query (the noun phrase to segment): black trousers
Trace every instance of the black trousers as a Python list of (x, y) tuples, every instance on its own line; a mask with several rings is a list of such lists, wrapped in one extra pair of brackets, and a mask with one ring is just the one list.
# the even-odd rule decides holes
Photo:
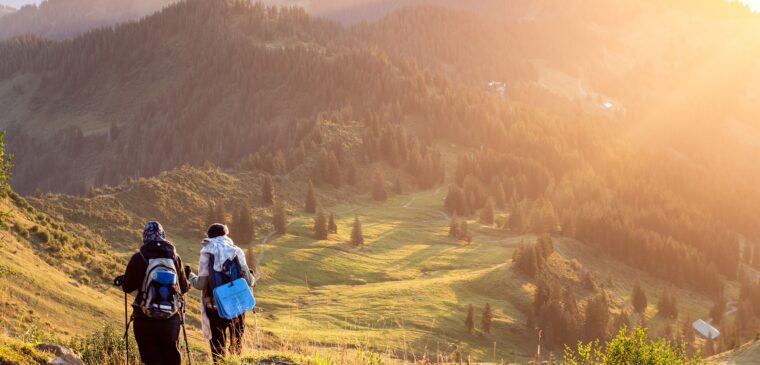
[(180, 334), (180, 317), (177, 315), (173, 317), (165, 320), (158, 320), (147, 318), (135, 318), (134, 323), (134, 334), (138, 347), (142, 363), (146, 365), (181, 365), (181, 353), (178, 342)]
[(226, 354), (227, 340), (229, 337), (229, 349), (232, 354), (240, 355), (242, 350), (242, 340), (245, 328), (245, 313), (231, 320), (219, 316), (218, 312), (213, 309), (207, 309), (207, 315), (209, 319), (212, 334), (212, 338), (210, 342), (211, 350), (214, 363), (220, 362)]

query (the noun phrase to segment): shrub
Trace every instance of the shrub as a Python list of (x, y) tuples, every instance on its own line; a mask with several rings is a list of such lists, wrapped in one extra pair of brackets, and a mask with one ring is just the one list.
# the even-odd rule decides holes
[(45, 243), (49, 243), (51, 238), (51, 236), (49, 232), (45, 230), (40, 230), (35, 233), (35, 237), (41, 241), (39, 242)]
[(16, 222), (13, 227), (13, 229), (20, 237), (27, 238), (29, 237), (29, 231), (20, 224), (21, 223)]
[[(125, 344), (122, 330), (117, 328), (112, 324), (106, 323), (102, 328), (85, 337), (72, 339), (68, 346), (80, 353), (84, 363), (89, 364), (125, 364)], [(130, 365), (135, 364), (139, 364), (137, 346), (134, 339), (130, 334), (129, 339)]]
[(649, 340), (646, 329), (639, 328), (629, 332), (627, 328), (623, 327), (614, 338), (602, 346), (598, 340), (587, 344), (579, 343), (576, 349), (565, 347), (564, 359), (563, 363), (569, 365), (626, 365), (630, 364), (651, 365), (697, 365), (705, 364), (698, 353), (694, 357), (687, 356), (685, 345), (671, 342), (665, 339)]

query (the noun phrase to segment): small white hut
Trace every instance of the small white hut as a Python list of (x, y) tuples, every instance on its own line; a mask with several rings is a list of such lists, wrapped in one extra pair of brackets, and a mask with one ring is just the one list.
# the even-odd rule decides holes
[(720, 333), (716, 328), (701, 319), (697, 319), (699, 320), (694, 321), (692, 325), (696, 332), (700, 334), (703, 337), (707, 339), (714, 339), (718, 337)]

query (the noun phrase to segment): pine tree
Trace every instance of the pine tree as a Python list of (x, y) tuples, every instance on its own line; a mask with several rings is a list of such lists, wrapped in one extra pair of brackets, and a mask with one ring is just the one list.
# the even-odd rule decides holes
[(471, 303), (468, 307), (468, 309), (467, 316), (465, 320), (465, 327), (467, 331), (468, 334), (472, 334), (474, 330), (474, 308), (472, 304)]
[(451, 185), (448, 190), (447, 195), (444, 201), (444, 207), (446, 211), (452, 214), (463, 215), (468, 215), (468, 210), (466, 201), (463, 190), (456, 185)]
[(306, 199), (305, 200), (305, 212), (313, 214), (316, 213), (317, 207), (317, 201), (314, 186), (311, 180), (309, 182)]
[(320, 208), (318, 208), (314, 221), (314, 225), (313, 229), (314, 233), (314, 238), (318, 240), (326, 240), (328, 237), (328, 231), (327, 222), (323, 210)]
[(216, 223), (216, 212), (215, 207), (213, 203), (208, 203), (208, 208), (205, 219), (205, 225), (203, 228), (205, 233), (205, 229), (209, 227), (213, 224)]
[(454, 238), (459, 239), (460, 235), (460, 230), (459, 232), (460, 224), (455, 214), (451, 216), (449, 231), (449, 236)]
[(501, 182), (499, 182), (496, 186), (495, 190), (494, 191), (494, 202), (497, 207), (501, 209), (505, 209), (507, 202), (506, 197), (503, 186)]
[(608, 300), (606, 294), (602, 292), (587, 302), (584, 326), (584, 335), (587, 340), (594, 340), (598, 339), (603, 340), (606, 336), (610, 316)]
[(275, 202), (274, 207), (272, 221), (274, 228), (276, 233), (281, 234), (287, 234), (287, 219), (284, 204), (278, 200)]
[(480, 216), (481, 223), (485, 225), (493, 225), (495, 217), (495, 211), (494, 202), (492, 198), (488, 198), (484, 206), (481, 211)]
[(224, 203), (221, 199), (216, 205), (216, 210), (215, 215), (216, 219), (216, 223), (227, 224), (227, 215), (226, 208)]
[(631, 300), (633, 308), (635, 313), (640, 314), (644, 313), (646, 309), (647, 305), (647, 298), (645, 293), (638, 282), (636, 282), (633, 287), (631, 296)]
[(355, 216), (355, 219), (353, 225), (351, 236), (351, 243), (356, 246), (362, 246), (364, 243), (364, 238), (363, 236), (361, 223), (358, 216)]
[(518, 232), (522, 232), (524, 224), (524, 221), (522, 212), (521, 205), (517, 204), (512, 204), (509, 215), (508, 226), (512, 231)]
[(328, 181), (332, 186), (336, 188), (340, 188), (341, 184), (341, 177), (339, 165), (336, 155), (332, 152), (329, 152), (327, 159), (327, 169), (326, 173)]
[(379, 171), (376, 171), (373, 177), (372, 192), (372, 196), (374, 200), (379, 201), (385, 201), (387, 198), (387, 193), (385, 189), (385, 183), (384, 179), (382, 175)]
[(726, 309), (726, 302), (722, 296), (715, 300), (714, 304), (711, 309), (709, 314), (712, 319), (714, 324), (720, 325), (723, 319)]
[(328, 225), (328, 232), (333, 234), (337, 234), (338, 233), (338, 229), (336, 224), (335, 221), (335, 217), (334, 213), (331, 212), (329, 216)]
[(239, 208), (234, 217), (231, 229), (231, 235), (233, 239), (239, 246), (246, 247), (252, 242), (255, 241), (255, 225), (249, 205), (245, 204)]
[(660, 298), (657, 306), (658, 308), (658, 314), (659, 314), (666, 318), (672, 318), (674, 319), (678, 317), (678, 313), (676, 299), (671, 295), (669, 291), (664, 290)]
[(398, 195), (402, 195), (403, 193), (403, 188), (400, 179), (397, 178), (395, 181), (393, 189), (394, 193)]
[(468, 225), (468, 223), (466, 219), (465, 219), (461, 221), (459, 229), (459, 239), (464, 241), (468, 243), (472, 243), (472, 238), (469, 232)]
[(482, 313), (481, 318), (481, 330), (483, 334), (490, 334), (492, 318), (493, 316), (491, 310), (490, 304), (488, 303), (487, 302)]
[(265, 176), (261, 189), (262, 200), (262, 204), (269, 206), (274, 204), (276, 199), (276, 195), (274, 185), (271, 176)]
[(6, 151), (6, 147), (5, 140), (6, 132), (0, 132), (0, 193), (7, 194), (11, 189), (9, 182), (11, 177), (11, 170), (12, 166), (13, 154)]
[(346, 174), (346, 179), (348, 184), (354, 187), (357, 183), (357, 167), (355, 162), (351, 161), (348, 166)]

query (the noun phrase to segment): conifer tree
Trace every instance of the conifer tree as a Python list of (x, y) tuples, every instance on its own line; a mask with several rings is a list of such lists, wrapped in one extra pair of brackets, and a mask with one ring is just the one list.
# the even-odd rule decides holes
[(305, 200), (305, 211), (312, 214), (316, 213), (317, 207), (317, 201), (314, 186), (311, 180), (309, 182), (306, 199)]
[(459, 239), (464, 241), (468, 243), (472, 243), (472, 238), (469, 232), (467, 220), (465, 219), (461, 221), (459, 229)]
[(6, 152), (6, 147), (5, 140), (6, 132), (0, 132), (0, 192), (4, 195), (8, 193), (11, 189), (9, 182), (11, 177), (11, 170), (12, 166), (13, 154)]
[(607, 334), (607, 330), (610, 316), (608, 300), (605, 292), (603, 292), (598, 294), (587, 303), (585, 316), (584, 329), (585, 338), (588, 340), (604, 339)]
[(364, 243), (364, 238), (363, 236), (361, 223), (358, 216), (355, 216), (355, 219), (353, 225), (351, 236), (351, 243), (356, 246), (362, 246)]
[(481, 223), (485, 225), (493, 225), (495, 217), (495, 204), (492, 198), (488, 198), (484, 206), (481, 211), (480, 216)]
[(645, 293), (638, 282), (636, 282), (633, 287), (631, 296), (631, 300), (633, 308), (635, 313), (640, 314), (644, 313), (646, 309), (647, 305), (647, 298)]
[(314, 233), (314, 238), (318, 240), (326, 240), (328, 237), (328, 231), (327, 222), (323, 210), (320, 208), (318, 208), (314, 221), (314, 225), (313, 229)]
[(385, 201), (387, 198), (387, 193), (385, 189), (385, 182), (383, 177), (380, 171), (376, 171), (373, 177), (372, 192), (372, 196), (374, 200), (379, 201)]
[(522, 212), (521, 205), (515, 203), (511, 205), (511, 208), (509, 213), (508, 228), (516, 232), (522, 232), (524, 224), (524, 221)]
[(444, 207), (446, 211), (452, 214), (464, 215), (468, 215), (468, 210), (466, 201), (463, 190), (456, 185), (452, 184), (449, 188), (447, 195), (444, 201)]
[(467, 316), (465, 320), (465, 327), (467, 331), (468, 335), (473, 333), (475, 324), (474, 323), (474, 308), (472, 304), (469, 304), (468, 309)]
[(262, 204), (269, 206), (274, 204), (276, 199), (276, 195), (273, 181), (271, 176), (265, 176), (261, 189), (262, 200)]
[(337, 234), (338, 233), (338, 229), (336, 224), (335, 221), (335, 217), (334, 213), (331, 212), (329, 216), (328, 225), (328, 232), (333, 234)]
[(722, 296), (716, 299), (711, 309), (709, 314), (712, 319), (714, 324), (720, 325), (723, 319), (726, 309), (726, 301)]
[(234, 241), (241, 247), (246, 247), (255, 240), (255, 225), (249, 205), (245, 204), (239, 208), (234, 217), (231, 229), (231, 235)]
[(227, 217), (227, 215), (225, 206), (223, 201), (219, 200), (215, 206), (215, 214), (214, 212), (215, 219), (215, 223), (225, 224), (226, 226), (227, 222), (226, 215)]
[(449, 236), (455, 238), (459, 239), (460, 235), (460, 230), (459, 232), (460, 224), (455, 214), (451, 216), (449, 231)]
[(212, 224), (216, 223), (216, 212), (215, 207), (213, 203), (208, 203), (208, 207), (205, 219), (205, 226), (203, 227), (204, 233), (206, 228), (210, 227)]
[(490, 303), (486, 303), (486, 304), (482, 313), (481, 318), (481, 330), (483, 334), (490, 334), (492, 319), (493, 315), (491, 311)]
[(506, 196), (504, 192), (504, 188), (502, 183), (500, 181), (496, 186), (495, 190), (494, 191), (494, 202), (496, 206), (497, 207), (501, 209), (505, 208), (507, 203)]
[(284, 204), (279, 200), (275, 202), (273, 212), (272, 222), (276, 233), (281, 234), (287, 234), (287, 219)]
[(341, 184), (341, 177), (339, 165), (336, 155), (331, 151), (328, 155), (327, 160), (326, 173), (327, 179), (332, 186), (336, 188), (340, 188)]
[(666, 318), (677, 318), (678, 315), (676, 299), (671, 295), (669, 291), (664, 290), (659, 300), (657, 305), (659, 314)]
[(394, 193), (398, 195), (402, 195), (403, 193), (403, 188), (400, 179), (397, 178), (395, 181), (393, 189)]
[(349, 185), (354, 186), (357, 184), (357, 168), (356, 164), (353, 160), (349, 162), (348, 167), (346, 173), (346, 180)]

